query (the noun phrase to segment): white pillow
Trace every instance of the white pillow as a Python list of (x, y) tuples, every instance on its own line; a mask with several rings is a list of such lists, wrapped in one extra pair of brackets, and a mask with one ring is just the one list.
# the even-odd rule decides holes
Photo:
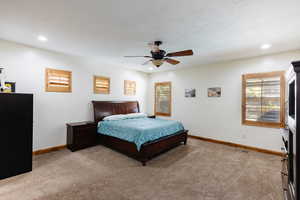
[(103, 118), (104, 121), (117, 120), (122, 120), (126, 119), (126, 115), (120, 114), (118, 115), (114, 115), (108, 116)]
[(128, 119), (139, 118), (143, 118), (147, 117), (147, 114), (143, 113), (129, 113), (131, 114), (127, 114), (126, 117)]

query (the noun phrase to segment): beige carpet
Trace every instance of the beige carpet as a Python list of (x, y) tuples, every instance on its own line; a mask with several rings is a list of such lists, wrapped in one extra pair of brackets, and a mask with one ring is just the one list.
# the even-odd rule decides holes
[(7, 200), (94, 200), (278, 200), (282, 200), (282, 195), (280, 173), (280, 157), (254, 152), (243, 152), (241, 149), (189, 139), (187, 146), (180, 146), (150, 161), (145, 168), (138, 162), (102, 146), (98, 146), (73, 153), (67, 150), (55, 152), (34, 157), (34, 172), (0, 181), (0, 200)]

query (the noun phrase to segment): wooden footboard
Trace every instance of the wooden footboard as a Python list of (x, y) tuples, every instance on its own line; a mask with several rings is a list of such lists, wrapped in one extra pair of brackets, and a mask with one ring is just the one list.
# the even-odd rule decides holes
[(157, 140), (156, 140), (143, 144), (140, 151), (140, 158), (139, 160), (143, 163), (141, 164), (146, 165), (146, 162), (151, 159), (151, 158), (175, 147), (182, 143), (186, 144), (187, 139), (187, 135), (188, 131), (186, 130), (184, 130), (165, 137), (160, 138)]
[(176, 146), (180, 145), (181, 143), (186, 144), (187, 140), (187, 136), (188, 130), (183, 130), (171, 135), (163, 137), (153, 141), (149, 142), (146, 143), (142, 145), (140, 151), (137, 150), (135, 143), (129, 142), (115, 137), (109, 136), (103, 134), (99, 134), (99, 143), (125, 154), (138, 160), (145, 166), (147, 161), (159, 154), (171, 149)]

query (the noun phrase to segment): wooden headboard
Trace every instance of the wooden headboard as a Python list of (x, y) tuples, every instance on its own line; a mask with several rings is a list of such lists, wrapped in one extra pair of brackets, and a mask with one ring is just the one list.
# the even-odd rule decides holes
[(97, 122), (102, 121), (104, 117), (117, 114), (140, 113), (139, 105), (138, 101), (92, 101), (94, 110), (94, 118), (95, 122)]

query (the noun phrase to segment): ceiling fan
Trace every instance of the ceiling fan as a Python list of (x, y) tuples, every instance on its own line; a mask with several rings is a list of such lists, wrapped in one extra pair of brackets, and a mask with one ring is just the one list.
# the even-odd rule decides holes
[(142, 64), (143, 65), (145, 65), (151, 62), (157, 67), (159, 67), (165, 62), (167, 62), (173, 65), (179, 64), (180, 62), (180, 61), (173, 59), (169, 58), (172, 57), (189, 56), (193, 55), (193, 51), (191, 50), (186, 50), (177, 52), (167, 53), (166, 52), (166, 51), (159, 49), (159, 47), (162, 43), (162, 41), (155, 41), (154, 43), (150, 43), (148, 44), (151, 48), (151, 52), (150, 50), (151, 56), (124, 56), (127, 57), (140, 57), (149, 58), (151, 59)]

